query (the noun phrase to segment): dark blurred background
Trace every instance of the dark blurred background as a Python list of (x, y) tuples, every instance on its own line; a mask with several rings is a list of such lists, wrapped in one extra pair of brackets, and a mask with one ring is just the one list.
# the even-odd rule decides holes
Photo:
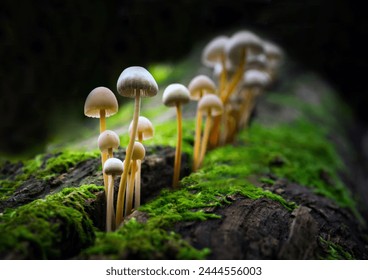
[(344, 99), (351, 105), (361, 121), (367, 121), (366, 106), (368, 102), (366, 75), (367, 52), (365, 46), (365, 36), (368, 29), (365, 11), (356, 1), (340, 0), (306, 0), (302, 1), (288, 0), (210, 0), (140, 0), (132, 1), (80, 0), (36, 0), (30, 1), (2, 0), (0, 6), (0, 102), (0, 153), (17, 154), (27, 151), (40, 152), (47, 140), (64, 123), (83, 119), (83, 104), (88, 93), (97, 86), (104, 85), (115, 91), (117, 77), (124, 68), (133, 65), (146, 65), (153, 62), (180, 60), (191, 51), (195, 43), (232, 29), (251, 28), (261, 32), (286, 49), (288, 54), (307, 68), (318, 72), (343, 94)]

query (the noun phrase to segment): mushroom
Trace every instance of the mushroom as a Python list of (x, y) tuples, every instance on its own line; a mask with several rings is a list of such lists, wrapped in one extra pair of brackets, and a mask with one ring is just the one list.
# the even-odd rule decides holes
[(117, 89), (119, 94), (126, 97), (135, 98), (135, 105), (131, 135), (128, 147), (127, 147), (124, 167), (124, 171), (120, 180), (116, 213), (116, 222), (118, 226), (123, 221), (123, 211), (122, 204), (124, 203), (123, 198), (125, 191), (131, 158), (136, 135), (140, 109), (140, 105), (141, 97), (151, 97), (156, 95), (158, 91), (158, 85), (153, 77), (145, 68), (138, 66), (133, 66), (125, 69), (120, 76), (117, 83)]
[(252, 111), (253, 111), (255, 102), (255, 98), (260, 95), (262, 90), (269, 84), (270, 80), (270, 76), (265, 72), (257, 70), (249, 70), (244, 73), (243, 80), (243, 93), (245, 99), (240, 110), (241, 114), (239, 122), (239, 127), (242, 127), (246, 125), (248, 121)]
[(190, 100), (190, 93), (188, 89), (182, 84), (175, 83), (168, 86), (164, 91), (163, 95), (162, 100), (165, 106), (172, 107), (176, 106), (177, 116), (177, 143), (176, 148), (174, 168), (173, 183), (173, 187), (176, 188), (178, 187), (179, 177), (180, 177), (181, 159), (182, 132), (182, 104), (187, 104)]
[[(200, 100), (204, 94), (209, 93), (213, 93), (216, 91), (216, 87), (214, 83), (208, 76), (204, 75), (198, 75), (192, 79), (188, 86), (190, 93), (190, 98), (193, 100)], [(193, 166), (192, 168), (195, 173), (199, 157), (200, 145), (201, 132), (202, 122), (202, 112), (197, 110), (196, 117), (196, 125), (195, 136), (194, 147), (193, 162)]]
[(101, 152), (106, 153), (109, 159), (113, 157), (113, 149), (117, 149), (118, 148), (120, 144), (120, 140), (118, 135), (113, 131), (109, 130), (106, 130), (100, 134), (98, 138), (98, 146)]
[(106, 231), (110, 231), (114, 229), (113, 218), (114, 210), (113, 212), (114, 190), (114, 182), (115, 176), (120, 175), (122, 174), (123, 170), (123, 165), (122, 161), (116, 158), (110, 158), (106, 160), (106, 161), (103, 168), (103, 172), (108, 176), (108, 186), (106, 194)]
[[(130, 167), (131, 166), (130, 180), (128, 180), (128, 184), (126, 197), (125, 212), (125, 216), (129, 215), (131, 213), (133, 202), (133, 197), (134, 189), (136, 189), (136, 190), (135, 194), (139, 196), (138, 198), (140, 202), (140, 172), (138, 175), (138, 168), (137, 161), (141, 161), (145, 156), (145, 149), (143, 145), (139, 142), (135, 142), (133, 148), (133, 149)], [(137, 188), (139, 190), (137, 193)]]
[[(152, 138), (154, 134), (154, 130), (153, 126), (151, 122), (148, 118), (141, 116), (140, 116), (138, 120), (137, 131), (135, 140), (137, 140), (142, 143), (143, 140), (147, 140)], [(129, 135), (132, 135), (133, 122), (131, 122), (128, 131), (129, 131)]]
[[(106, 130), (106, 122), (105, 118), (114, 115), (118, 110), (118, 103), (116, 98), (113, 92), (109, 89), (105, 87), (97, 87), (90, 92), (85, 101), (84, 110), (84, 114), (89, 117), (96, 118), (100, 118), (100, 133)], [(107, 159), (107, 154), (101, 151), (101, 155), (102, 167)], [(107, 176), (103, 176), (104, 178), (104, 183), (105, 189), (107, 186)]]
[(222, 102), (226, 104), (231, 94), (238, 84), (242, 77), (245, 68), (247, 56), (259, 54), (263, 52), (263, 45), (261, 39), (253, 33), (248, 31), (239, 31), (231, 37), (226, 45), (225, 50), (227, 54), (229, 59), (233, 65), (238, 65), (237, 69), (228, 86), (225, 90), (222, 96)]
[(202, 60), (203, 64), (209, 67), (214, 67), (218, 63), (222, 65), (221, 72), (219, 76), (219, 87), (220, 93), (224, 88), (226, 83), (227, 77), (226, 66), (226, 62), (225, 47), (229, 39), (227, 36), (225, 36), (221, 35), (214, 38), (206, 45), (202, 53)]
[(222, 114), (223, 110), (223, 104), (220, 98), (214, 94), (206, 94), (198, 103), (198, 110), (206, 114), (206, 119), (205, 128), (201, 143), (201, 148), (200, 155), (197, 168), (199, 168), (201, 165), (204, 158), (205, 153), (206, 153), (209, 136), (212, 125), (212, 118), (221, 114)]
[(277, 73), (281, 63), (284, 55), (282, 49), (278, 46), (273, 43), (268, 41), (264, 41), (263, 46), (264, 46), (265, 54), (267, 58), (267, 71), (270, 76), (272, 81), (276, 79)]

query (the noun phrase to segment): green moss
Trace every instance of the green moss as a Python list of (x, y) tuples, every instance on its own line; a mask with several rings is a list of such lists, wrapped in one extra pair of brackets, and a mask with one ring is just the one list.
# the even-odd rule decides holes
[(78, 188), (69, 188), (63, 189), (60, 193), (48, 196), (44, 199), (39, 199), (13, 210), (8, 210), (0, 216), (0, 257), (5, 257), (10, 253), (13, 258), (28, 259), (50, 259), (67, 258), (72, 256), (92, 243), (95, 237), (91, 220), (86, 213), (86, 210), (89, 206), (89, 200), (95, 198), (95, 192), (104, 188), (93, 185), (89, 185)]
[(121, 227), (117, 232), (102, 233), (98, 233), (96, 241), (94, 245), (83, 252), (81, 258), (100, 258), (98, 257), (113, 259), (199, 259), (203, 259), (208, 253), (208, 249), (200, 250), (196, 250), (186, 242), (177, 234), (171, 231), (168, 231), (158, 227), (154, 223), (150, 222), (145, 224), (139, 223), (135, 219), (131, 219)]
[(48, 180), (58, 175), (66, 172), (77, 164), (86, 160), (98, 157), (100, 153), (94, 152), (85, 152), (67, 151), (63, 151), (63, 152), (50, 155), (43, 154), (37, 156), (33, 159), (25, 161), (20, 174), (16, 176), (13, 180), (7, 179), (0, 180), (0, 200), (4, 200), (8, 198), (18, 188), (27, 180), (32, 177), (36, 178), (40, 180)]
[(351, 260), (355, 259), (353, 255), (347, 251), (342, 248), (341, 246), (330, 241), (328, 241), (320, 237), (320, 242), (322, 246), (325, 250), (325, 254), (320, 257), (320, 259), (329, 260)]

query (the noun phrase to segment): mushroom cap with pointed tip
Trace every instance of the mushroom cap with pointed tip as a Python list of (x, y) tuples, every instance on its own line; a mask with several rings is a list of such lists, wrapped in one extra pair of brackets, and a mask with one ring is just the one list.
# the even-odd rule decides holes
[[(141, 132), (142, 134), (143, 140), (147, 140), (153, 137), (154, 133), (154, 129), (152, 124), (150, 120), (148, 118), (141, 116), (140, 116), (138, 120), (137, 131), (136, 139), (138, 139), (138, 136)], [(131, 135), (132, 130), (133, 120), (130, 124), (129, 129), (129, 135)]]
[(250, 54), (258, 54), (263, 52), (263, 47), (262, 40), (258, 36), (253, 33), (249, 31), (239, 31), (231, 37), (226, 45), (225, 50), (231, 62), (237, 65), (241, 62), (242, 53), (245, 49), (247, 57)]
[(90, 92), (86, 99), (84, 107), (84, 114), (89, 117), (100, 118), (100, 110), (105, 110), (106, 117), (113, 115), (118, 111), (118, 103), (116, 98), (113, 92), (109, 89), (105, 87), (97, 87)]
[(123, 172), (123, 163), (120, 159), (114, 158), (109, 158), (111, 159), (107, 159), (104, 165), (103, 172), (107, 175), (113, 175), (111, 176), (121, 175)]
[(114, 131), (110, 130), (106, 130), (100, 134), (98, 138), (98, 146), (101, 152), (105, 152), (112, 148), (112, 149), (116, 149), (118, 148), (120, 144), (120, 140), (119, 137)]
[(221, 100), (217, 95), (213, 94), (206, 94), (206, 95), (202, 97), (202, 98), (198, 103), (198, 110), (203, 111), (201, 112), (207, 113), (209, 109), (210, 111), (212, 116), (216, 116), (222, 114), (223, 110), (223, 104)]
[(145, 149), (143, 145), (139, 142), (135, 142), (133, 148), (132, 156), (132, 160), (142, 160), (145, 156)]
[(188, 89), (183, 85), (178, 83), (173, 83), (175, 84), (171, 84), (165, 89), (163, 94), (162, 101), (165, 105), (169, 107), (173, 107), (177, 105), (178, 103), (183, 104), (187, 104), (190, 100), (190, 93)]
[(245, 72), (243, 78), (243, 82), (245, 87), (266, 87), (270, 82), (270, 76), (265, 72), (257, 70), (249, 70)]
[(215, 64), (221, 61), (221, 57), (225, 54), (225, 46), (228, 41), (229, 37), (221, 35), (216, 37), (209, 42), (204, 49), (202, 53), (202, 63), (206, 66), (211, 67), (215, 66)]
[(158, 86), (155, 80), (151, 74), (144, 68), (139, 66), (133, 66), (125, 69), (121, 74), (118, 79), (117, 84), (117, 90), (120, 95), (127, 97), (134, 98), (138, 92), (142, 97), (148, 97), (155, 96), (158, 91)]
[(204, 75), (198, 75), (191, 80), (188, 86), (188, 88), (190, 92), (190, 98), (193, 100), (199, 100), (201, 91), (202, 91), (203, 94), (208, 93), (214, 93), (216, 90), (216, 86), (215, 84), (208, 76)]

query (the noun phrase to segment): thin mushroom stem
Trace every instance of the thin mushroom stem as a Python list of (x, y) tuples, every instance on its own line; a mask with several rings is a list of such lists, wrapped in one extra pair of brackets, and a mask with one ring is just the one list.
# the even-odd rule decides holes
[(108, 154), (107, 152), (108, 158), (113, 158), (113, 148), (108, 148)]
[(137, 170), (137, 165), (136, 160), (132, 160), (131, 167), (131, 172), (130, 177), (128, 181), (127, 191), (126, 196), (125, 215), (126, 216), (130, 214), (132, 210), (133, 200), (134, 187), (136, 170)]
[(175, 158), (174, 168), (173, 185), (174, 188), (177, 188), (178, 186), (180, 174), (181, 164), (181, 155), (182, 135), (182, 115), (181, 104), (177, 102), (176, 106), (177, 116), (177, 129), (178, 133), (176, 149)]
[[(106, 111), (103, 109), (101, 109), (100, 112), (100, 134), (106, 130)], [(106, 152), (101, 152), (101, 160), (102, 167), (103, 169), (104, 164), (108, 157)], [(107, 175), (103, 173), (103, 178), (104, 182), (105, 192), (107, 191), (108, 183), (108, 177)]]
[[(194, 173), (197, 169), (198, 162), (200, 150), (200, 140), (201, 136), (202, 118), (202, 112), (199, 110), (197, 110), (196, 123), (195, 137), (194, 148), (193, 161), (193, 165), (192, 169)], [(200, 92), (200, 99), (201, 99), (203, 95), (202, 90)]]
[(140, 93), (136, 91), (135, 104), (135, 108), (133, 117), (132, 134), (127, 148), (123, 174), (122, 174), (119, 186), (118, 196), (117, 200), (116, 219), (116, 226), (118, 227), (123, 220), (124, 197), (125, 196), (127, 180), (129, 169), (129, 167), (132, 155), (137, 129), (138, 120), (140, 112)]
[(201, 143), (202, 141), (202, 147), (200, 155), (199, 163), (198, 167), (200, 167), (202, 164), (206, 151), (210, 133), (211, 128), (212, 124), (212, 120), (211, 109), (208, 109), (206, 122), (205, 125), (205, 129), (203, 137)]
[(221, 57), (221, 62), (222, 68), (220, 76), (219, 87), (219, 95), (220, 97), (223, 91), (226, 87), (227, 78), (226, 65), (226, 58), (225, 54), (222, 54)]
[(114, 191), (114, 180), (115, 176), (111, 175), (109, 176), (108, 177), (108, 190), (106, 196), (107, 196), (106, 211), (106, 231), (108, 232), (112, 230), (113, 230), (113, 211)]
[(141, 194), (141, 160), (137, 160), (137, 170), (135, 176), (135, 185), (134, 202), (134, 208), (136, 209), (140, 206)]
[(138, 140), (141, 144), (143, 141), (143, 133), (140, 131), (138, 134)]

